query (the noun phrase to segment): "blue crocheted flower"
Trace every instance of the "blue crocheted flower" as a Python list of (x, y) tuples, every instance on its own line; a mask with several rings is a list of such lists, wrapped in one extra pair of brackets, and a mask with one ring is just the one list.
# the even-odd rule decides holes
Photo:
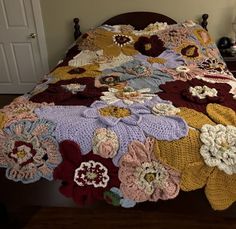
[(175, 52), (171, 50), (166, 50), (159, 55), (160, 56), (154, 57), (150, 57), (140, 54), (139, 54), (135, 56), (134, 57), (142, 62), (142, 63), (147, 64), (151, 64), (153, 68), (161, 69), (166, 68), (175, 68), (181, 65), (184, 65), (185, 63), (184, 59), (178, 54)]
[(166, 74), (155, 68), (152, 68), (151, 64), (147, 62), (143, 63), (139, 60), (134, 60), (126, 63), (115, 68), (111, 69), (107, 69), (103, 71), (103, 76), (110, 75), (117, 75), (117, 73), (120, 77), (120, 81), (125, 81), (129, 84), (127, 85), (137, 90), (144, 88), (149, 88), (151, 89), (150, 93), (155, 93), (161, 91), (159, 88), (159, 85), (164, 83), (168, 81), (172, 81), (173, 79), (170, 75)]
[(58, 144), (54, 136), (55, 124), (50, 121), (44, 119), (40, 119), (34, 122), (28, 121), (20, 121), (15, 123), (4, 129), (0, 133), (0, 167), (6, 168), (6, 177), (9, 179), (17, 182), (20, 181), (23, 183), (32, 183), (38, 180), (42, 177), (48, 180), (53, 180), (53, 170), (61, 161), (61, 156), (58, 149)]
[(62, 117), (61, 108), (57, 107), (39, 109), (35, 112), (40, 116), (57, 122), (56, 134), (59, 141), (68, 140), (72, 140), (80, 145), (82, 154), (88, 154), (92, 149), (92, 141), (94, 132), (99, 128), (107, 128), (114, 132), (118, 138), (120, 147), (117, 153), (113, 158), (114, 165), (118, 166), (120, 157), (127, 151), (127, 147), (130, 142), (136, 140), (144, 142), (147, 136), (151, 136), (157, 139), (164, 140), (173, 140), (178, 139), (186, 135), (188, 131), (188, 128), (184, 120), (176, 116), (156, 116), (152, 113), (151, 108), (154, 104), (164, 102), (159, 97), (155, 97), (144, 104), (133, 104), (128, 106), (122, 102), (118, 102), (112, 105), (112, 106), (102, 101), (95, 101), (89, 108), (79, 107), (72, 107), (67, 110), (66, 113), (67, 118)]

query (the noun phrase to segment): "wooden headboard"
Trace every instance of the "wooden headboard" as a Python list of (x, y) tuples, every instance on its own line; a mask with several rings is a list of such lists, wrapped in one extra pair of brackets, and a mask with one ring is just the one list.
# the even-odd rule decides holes
[[(165, 15), (153, 12), (127, 12), (129, 13), (120, 14), (110, 18), (103, 23), (102, 24), (114, 25), (121, 24), (129, 24), (133, 26), (137, 29), (140, 30), (140, 29), (144, 29), (148, 24), (156, 22), (165, 22), (168, 24), (176, 24), (177, 22), (173, 19)], [(79, 22), (79, 18), (74, 18), (74, 36), (75, 40), (81, 35)], [(201, 24), (203, 28), (207, 30), (207, 26), (208, 24), (207, 20), (209, 16), (207, 15), (209, 14), (203, 14), (202, 16), (202, 20)]]

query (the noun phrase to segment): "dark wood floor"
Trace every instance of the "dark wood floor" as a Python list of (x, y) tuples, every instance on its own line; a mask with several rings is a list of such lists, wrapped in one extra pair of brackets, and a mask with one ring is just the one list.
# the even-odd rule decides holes
[(10, 103), (13, 99), (21, 95), (14, 95), (4, 94), (0, 94), (0, 108), (1, 108), (6, 105)]

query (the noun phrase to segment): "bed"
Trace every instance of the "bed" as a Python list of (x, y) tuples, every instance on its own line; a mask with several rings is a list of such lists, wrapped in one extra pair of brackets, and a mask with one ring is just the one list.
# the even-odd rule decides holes
[(236, 201), (236, 114), (236, 80), (227, 68), (214, 42), (207, 31), (207, 15), (203, 16), (202, 27), (190, 20), (178, 23), (169, 17), (160, 14), (147, 12), (132, 12), (110, 18), (100, 26), (81, 35), (78, 19), (74, 19), (76, 43), (69, 49), (65, 57), (33, 90), (18, 98), (0, 110), (0, 140), (1, 198), (6, 204), (59, 205), (90, 205), (102, 200), (112, 205), (127, 208), (134, 207), (144, 202), (153, 202), (158, 205), (163, 200), (170, 202), (177, 198), (184, 199), (184, 194), (191, 191), (195, 193), (201, 190), (201, 198), (215, 210), (226, 210)]

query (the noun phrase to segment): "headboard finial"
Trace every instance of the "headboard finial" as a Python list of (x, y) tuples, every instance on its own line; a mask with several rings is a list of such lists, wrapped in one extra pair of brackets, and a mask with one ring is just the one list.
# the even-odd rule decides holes
[(203, 28), (207, 31), (208, 31), (207, 26), (208, 25), (208, 21), (207, 21), (209, 17), (209, 15), (207, 14), (203, 14), (202, 16), (202, 20), (201, 24)]
[(79, 18), (75, 18), (73, 19), (74, 25), (74, 39), (76, 40), (81, 34), (79, 22), (80, 21)]

